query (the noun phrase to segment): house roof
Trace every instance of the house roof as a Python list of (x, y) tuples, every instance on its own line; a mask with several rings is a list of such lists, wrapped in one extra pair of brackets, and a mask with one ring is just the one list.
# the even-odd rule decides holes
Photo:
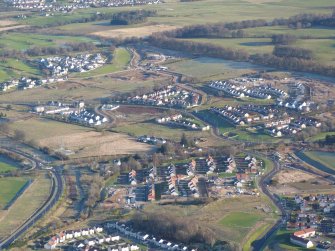
[(308, 228), (298, 231), (294, 232), (294, 236), (298, 236), (298, 237), (302, 235), (315, 232), (315, 229), (313, 228)]

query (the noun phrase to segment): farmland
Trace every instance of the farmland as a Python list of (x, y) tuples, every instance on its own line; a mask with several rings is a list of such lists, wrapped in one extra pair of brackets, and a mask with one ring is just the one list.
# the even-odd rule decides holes
[(93, 129), (45, 119), (37, 119), (33, 118), (28, 120), (19, 121), (11, 126), (11, 130), (16, 130), (24, 127), (28, 129), (25, 132), (26, 140), (32, 142), (38, 146), (47, 147), (55, 151), (61, 151), (68, 150), (72, 152), (72, 156), (77, 158), (82, 157), (112, 155), (133, 154), (131, 153), (150, 151), (151, 147), (137, 142), (133, 139), (125, 135), (106, 132), (94, 132)]

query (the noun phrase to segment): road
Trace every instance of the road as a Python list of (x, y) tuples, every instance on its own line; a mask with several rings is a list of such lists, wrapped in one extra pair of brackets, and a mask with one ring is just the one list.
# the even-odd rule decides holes
[(284, 208), (280, 202), (277, 199), (274, 194), (271, 193), (268, 188), (269, 181), (280, 171), (280, 163), (276, 160), (272, 158), (267, 158), (272, 161), (274, 165), (274, 167), (271, 171), (264, 175), (263, 175), (259, 181), (259, 186), (261, 190), (276, 206), (280, 211), (280, 216), (281, 216), (271, 228), (259, 239), (255, 241), (252, 245), (252, 249), (256, 251), (261, 250), (262, 248), (265, 244), (268, 239), (280, 228), (282, 223), (286, 220), (286, 212)]
[[(61, 196), (63, 192), (64, 187), (62, 176), (62, 168), (54, 168), (49, 171), (51, 176), (52, 184), (50, 194), (46, 201), (42, 204), (40, 208), (35, 211), (27, 220), (8, 237), (4, 240), (0, 240), (0, 250), (6, 248), (7, 248), (21, 236), (40, 219), (57, 203)], [(9, 151), (11, 151), (15, 153), (23, 156), (33, 162), (36, 169), (42, 169), (43, 164), (39, 158), (32, 156), (20, 150), (7, 147), (2, 147)]]

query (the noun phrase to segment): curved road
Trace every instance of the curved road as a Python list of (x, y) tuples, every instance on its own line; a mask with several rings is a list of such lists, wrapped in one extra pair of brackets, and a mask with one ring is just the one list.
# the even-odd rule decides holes
[[(21, 236), (40, 219), (57, 203), (61, 196), (63, 191), (63, 182), (61, 172), (63, 171), (59, 168), (56, 168), (49, 171), (52, 178), (52, 185), (50, 194), (46, 201), (42, 204), (40, 208), (33, 213), (25, 222), (8, 237), (4, 240), (0, 240), (0, 250), (6, 248), (7, 248)], [(40, 163), (38, 159), (20, 151), (13, 149), (6, 148), (6, 150), (9, 150), (28, 158), (34, 163), (35, 163), (35, 167), (41, 168)]]

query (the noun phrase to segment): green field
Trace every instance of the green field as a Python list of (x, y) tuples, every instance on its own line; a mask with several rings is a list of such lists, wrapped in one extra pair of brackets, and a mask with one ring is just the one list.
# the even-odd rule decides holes
[(0, 82), (3, 81), (9, 80), (15, 78), (19, 78), (24, 76), (29, 77), (35, 77), (40, 73), (38, 69), (31, 66), (25, 62), (21, 60), (12, 58), (8, 58), (3, 61), (0, 62)]
[(236, 62), (226, 60), (204, 57), (198, 57), (200, 58), (188, 59), (182, 60), (177, 62), (166, 64), (167, 67), (173, 71), (184, 74), (191, 77), (198, 79), (200, 81), (208, 81), (214, 79), (226, 79), (236, 77), (244, 74), (266, 69), (264, 67), (260, 67), (248, 63)]
[(20, 178), (14, 177), (3, 177), (5, 178), (0, 178), (0, 209), (5, 207), (12, 199), (17, 193), (24, 185), (27, 181), (29, 179), (18, 177)]
[[(239, 0), (208, 0), (188, 2), (183, 3), (176, 0), (167, 0), (164, 4), (143, 6), (136, 6), (131, 9), (153, 9), (158, 10), (158, 16), (149, 18), (149, 22), (177, 25), (187, 25), (196, 23), (205, 23), (221, 21), (237, 21), (243, 19), (270, 19), (290, 16), (304, 12), (310, 12), (314, 7), (319, 7), (318, 12), (323, 13), (328, 11), (327, 7), (333, 6), (332, 0), (323, 0), (316, 2), (312, 0), (301, 1), (297, 0), (267, 1), (259, 1), (251, 0), (247, 1)], [(33, 16), (28, 18), (22, 22), (26, 24), (42, 26), (48, 24), (57, 23), (61, 15), (62, 20), (74, 20), (83, 17), (89, 16), (97, 12), (112, 13), (118, 11), (127, 10), (131, 7), (107, 8), (83, 9), (71, 14), (56, 15), (51, 17)]]
[(324, 165), (325, 166), (335, 170), (335, 153), (331, 152), (312, 151), (311, 151), (307, 151), (303, 153), (310, 158)]
[(2, 162), (0, 157), (0, 174), (6, 173), (12, 171), (16, 169), (16, 167), (6, 162)]
[(112, 62), (96, 69), (95, 70), (84, 73), (75, 74), (74, 77), (92, 77), (96, 76), (103, 75), (124, 70), (129, 63), (131, 59), (131, 57), (130, 53), (127, 49), (123, 48), (117, 48), (114, 53), (113, 56)]
[(221, 221), (220, 219), (220, 224), (227, 227), (242, 228), (250, 228), (254, 226), (260, 218), (260, 215), (243, 212), (232, 212), (224, 217)]
[(41, 205), (47, 198), (50, 192), (50, 179), (42, 174), (35, 178), (33, 182), (26, 190), (15, 202), (8, 211), (0, 211), (0, 239), (6, 236), (14, 230), (28, 218), (34, 211), (38, 209)]
[(319, 133), (316, 135), (309, 138), (308, 137), (308, 141), (313, 142), (321, 140), (324, 140), (325, 139), (327, 135), (335, 135), (335, 132), (322, 132), (320, 133)]
[(54, 47), (66, 44), (66, 43), (91, 42), (96, 42), (96, 40), (88, 37), (80, 36), (74, 36), (52, 35), (35, 34), (29, 33), (22, 33), (14, 32), (12, 33), (5, 33), (0, 35), (0, 51), (5, 49), (10, 50), (24, 50), (35, 47)]

